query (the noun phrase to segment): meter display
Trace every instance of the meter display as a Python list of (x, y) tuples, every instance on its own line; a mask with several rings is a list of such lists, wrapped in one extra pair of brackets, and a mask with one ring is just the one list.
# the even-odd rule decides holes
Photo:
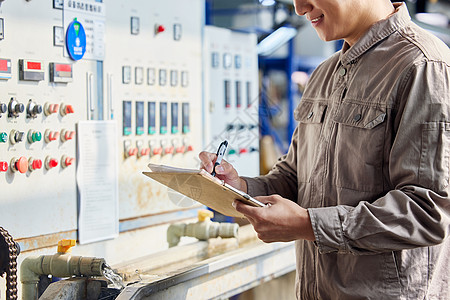
[(171, 103), (171, 133), (174, 134), (178, 133), (179, 131), (179, 121), (178, 105), (179, 107), (178, 103)]
[(156, 133), (156, 103), (154, 102), (148, 102), (148, 134), (152, 135)]
[(186, 134), (190, 132), (190, 122), (189, 120), (190, 116), (189, 107), (189, 103), (183, 103), (182, 106), (182, 133)]
[(168, 109), (167, 102), (161, 102), (160, 105), (160, 134), (166, 134), (168, 130), (167, 127), (167, 116), (168, 112), (167, 111)]
[(142, 101), (137, 101), (136, 104), (136, 135), (140, 135), (144, 134), (144, 102)]
[(131, 101), (123, 101), (123, 135), (126, 136), (131, 135), (132, 131), (132, 127), (131, 129), (132, 123), (132, 105)]

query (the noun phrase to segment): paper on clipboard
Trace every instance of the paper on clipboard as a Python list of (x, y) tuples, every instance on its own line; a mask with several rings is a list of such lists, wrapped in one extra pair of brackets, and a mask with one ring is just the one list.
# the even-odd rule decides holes
[(224, 215), (234, 217), (245, 217), (235, 209), (232, 205), (235, 198), (249, 205), (259, 207), (265, 206), (264, 204), (255, 199), (243, 192), (227, 184), (203, 170), (177, 168), (161, 165), (149, 164), (150, 172), (143, 172), (143, 174), (188, 197), (203, 204)]

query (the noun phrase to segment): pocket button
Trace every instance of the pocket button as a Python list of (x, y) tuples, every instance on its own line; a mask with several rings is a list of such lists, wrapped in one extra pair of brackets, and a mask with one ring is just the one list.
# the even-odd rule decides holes
[(353, 120), (356, 122), (360, 121), (362, 117), (362, 115), (360, 114), (356, 114), (355, 116), (354, 114)]

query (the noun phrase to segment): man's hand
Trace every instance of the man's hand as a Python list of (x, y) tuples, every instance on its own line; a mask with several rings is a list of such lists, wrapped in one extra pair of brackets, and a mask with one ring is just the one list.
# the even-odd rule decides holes
[(254, 207), (243, 203), (236, 199), (233, 204), (236, 210), (244, 214), (253, 226), (258, 235), (259, 239), (267, 243), (272, 242), (285, 242), (302, 239), (311, 241), (315, 241), (315, 238), (308, 211), (294, 202), (277, 195), (266, 196), (254, 197), (258, 200), (269, 205), (265, 207)]
[[(239, 177), (238, 173), (231, 164), (224, 160), (222, 160), (221, 164), (217, 166), (215, 170), (216, 172), (216, 177), (228, 184), (244, 192), (247, 192), (247, 185), (245, 181)], [(214, 153), (203, 151), (199, 154), (199, 158), (201, 161), (201, 169), (205, 169), (208, 173), (212, 173), (215, 162), (218, 156)]]

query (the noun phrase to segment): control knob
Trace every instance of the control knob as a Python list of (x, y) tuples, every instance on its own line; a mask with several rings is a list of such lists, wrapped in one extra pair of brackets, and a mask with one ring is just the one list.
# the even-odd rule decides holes
[(8, 105), (8, 117), (14, 117), (14, 118), (18, 117), (20, 113), (24, 112), (24, 108), (25, 109), (23, 104), (18, 102), (14, 97), (12, 97)]

